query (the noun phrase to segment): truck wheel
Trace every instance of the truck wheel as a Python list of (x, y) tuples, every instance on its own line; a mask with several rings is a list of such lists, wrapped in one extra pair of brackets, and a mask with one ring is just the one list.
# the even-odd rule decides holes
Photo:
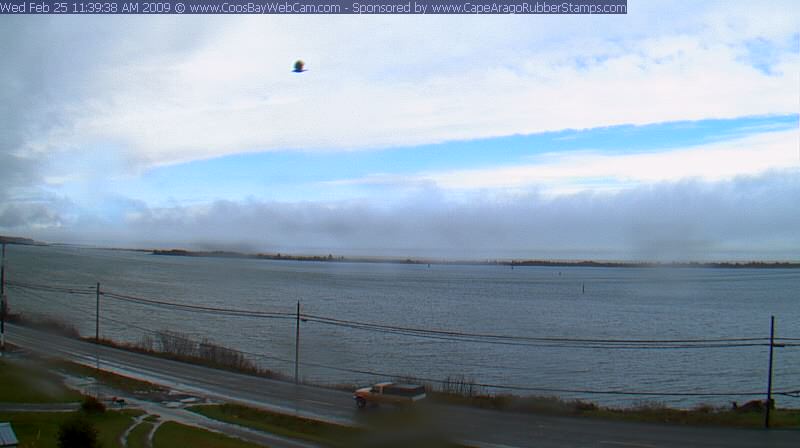
[(356, 404), (359, 409), (363, 409), (366, 405), (367, 401), (363, 398), (359, 397), (360, 398), (356, 398)]

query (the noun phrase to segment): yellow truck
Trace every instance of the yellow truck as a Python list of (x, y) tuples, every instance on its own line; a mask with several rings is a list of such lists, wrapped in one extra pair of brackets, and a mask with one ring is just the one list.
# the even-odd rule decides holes
[(391, 404), (400, 405), (411, 404), (426, 398), (425, 390), (423, 386), (409, 384), (386, 382), (382, 382), (372, 386), (358, 389), (354, 392), (353, 397), (358, 408), (364, 408), (368, 403), (373, 405), (384, 404)]

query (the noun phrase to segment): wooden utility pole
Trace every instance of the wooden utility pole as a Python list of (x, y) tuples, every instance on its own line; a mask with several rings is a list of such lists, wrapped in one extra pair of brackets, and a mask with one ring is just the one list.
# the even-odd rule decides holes
[(99, 342), (99, 335), (100, 301), (100, 284), (98, 281), (96, 284), (96, 333), (95, 340), (98, 344)]
[(774, 342), (774, 333), (775, 317), (771, 316), (770, 342), (768, 376), (767, 397), (764, 426), (768, 429), (770, 422), (770, 413), (772, 401), (771, 395), (772, 385), (773, 359), (773, 353), (775, 345)]
[(0, 257), (0, 350), (5, 352), (5, 324), (7, 303), (6, 303), (5, 280), (5, 260), (6, 244), (2, 243), (2, 254)]
[(299, 384), (299, 347), (300, 325), (300, 303), (298, 300), (297, 304), (296, 323), (295, 360), (295, 370), (294, 374), (295, 380), (295, 384)]

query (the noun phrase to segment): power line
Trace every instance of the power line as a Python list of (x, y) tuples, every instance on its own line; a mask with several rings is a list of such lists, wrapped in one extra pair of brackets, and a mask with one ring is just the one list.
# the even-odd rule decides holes
[[(504, 385), (485, 383), (467, 383), (473, 386), (505, 390), (516, 390), (538, 392), (571, 393), (606, 395), (651, 396), (684, 396), (688, 397), (715, 396), (754, 396), (763, 395), (763, 392), (713, 392), (691, 393), (641, 391), (605, 391), (586, 389), (570, 389)], [(306, 367), (314, 367), (343, 372), (360, 374), (381, 377), (390, 377), (397, 378), (407, 376), (398, 374), (372, 370), (353, 369), (318, 363), (301, 361), (300, 364)], [(222, 348), (241, 354), (263, 359), (279, 361), (290, 364), (294, 361), (261, 353), (257, 353), (226, 347)], [(105, 320), (130, 327), (135, 328), (150, 334), (159, 335), (159, 331), (131, 324), (110, 318), (104, 317)], [(430, 378), (414, 377), (415, 380), (439, 384), (447, 384), (453, 381)], [(791, 392), (774, 392), (777, 394), (791, 396)]]
[(29, 298), (32, 298), (46, 302), (50, 304), (54, 303), (54, 300), (51, 298), (43, 296), (31, 290), (23, 289), (17, 289), (17, 286), (12, 286), (12, 288), (16, 290), (20, 293)]
[[(763, 395), (763, 392), (712, 392), (692, 393), (637, 391), (605, 391), (586, 389), (571, 389), (536, 387), (492, 384), (486, 383), (467, 383), (474, 386), (486, 388), (540, 392), (592, 394), (609, 395), (650, 396), (740, 396), (754, 396)], [(314, 367), (350, 373), (354, 373), (382, 377), (402, 377), (408, 376), (371, 370), (352, 369), (311, 362), (305, 362), (301, 361), (300, 364), (307, 367)], [(234, 352), (259, 358), (281, 361), (285, 363), (293, 363), (293, 361), (282, 358), (225, 347), (223, 348)], [(154, 334), (158, 335), (158, 331), (137, 326), (109, 318), (104, 318), (109, 321), (129, 326)], [(452, 381), (420, 377), (414, 377), (415, 380), (431, 383), (444, 384), (452, 383)], [(788, 394), (791, 392), (775, 392), (779, 394)]]
[[(768, 345), (765, 338), (665, 339), (597, 339), (550, 337), (536, 337), (428, 329), (347, 320), (315, 315), (301, 314), (304, 320), (330, 325), (375, 332), (449, 341), (509, 345), (561, 348), (608, 349), (693, 349), (754, 347)], [(156, 307), (188, 311), (240, 317), (279, 318), (291, 319), (297, 316), (293, 313), (279, 312), (270, 312), (183, 304), (104, 291), (102, 295), (109, 298)], [(14, 282), (16, 287), (37, 288), (50, 292), (63, 292), (90, 295), (91, 291), (47, 285)], [(775, 338), (779, 340), (796, 340), (792, 338)]]
[(233, 316), (267, 318), (291, 318), (295, 317), (295, 313), (277, 312), (266, 312), (240, 309), (222, 308), (183, 304), (143, 298), (134, 296), (119, 294), (104, 290), (101, 294), (106, 297), (123, 301), (132, 302), (151, 306), (189, 311)]
[[(566, 393), (604, 395), (652, 396), (675, 396), (692, 397), (715, 396), (761, 396), (765, 392), (689, 392), (685, 393), (673, 392), (639, 391), (609, 390), (574, 389), (537, 387), (467, 382), (472, 386), (505, 390), (516, 390), (538, 392)], [(383, 377), (400, 378), (409, 376), (369, 370), (352, 369), (308, 362), (301, 362), (302, 365), (352, 373)], [(411, 377), (415, 381), (419, 381), (440, 384), (451, 384), (452, 381), (421, 377)], [(775, 394), (793, 396), (790, 394), (800, 394), (800, 391), (791, 391), (789, 392), (772, 392)]]
[[(71, 287), (66, 287), (34, 284), (14, 281), (8, 281), (6, 285), (22, 288), (42, 291), (51, 292), (60, 292), (69, 294), (84, 295), (91, 295), (95, 292), (84, 287), (79, 286)], [(93, 288), (92, 286), (87, 288)]]
[(350, 324), (327, 322), (309, 318), (308, 321), (341, 327), (387, 334), (391, 334), (446, 341), (476, 343), (496, 345), (553, 348), (607, 349), (626, 349), (630, 350), (643, 349), (694, 349), (755, 347), (768, 345), (768, 343), (715, 343), (693, 344), (642, 344), (617, 342), (612, 344), (604, 341), (594, 342), (573, 342), (566, 340), (559, 343), (532, 340), (527, 342), (511, 340), (483, 339), (466, 336), (447, 336), (399, 330), (392, 330), (379, 327), (364, 326), (356, 324)]
[[(191, 305), (152, 299), (116, 293), (109, 291), (101, 291), (101, 295), (108, 298), (153, 306), (159, 306), (165, 308), (220, 314), (225, 314), (235, 316), (254, 317), (277, 318), (285, 317), (289, 318), (295, 316), (295, 313), (279, 312), (268, 312), (249, 310)], [(96, 291), (90, 290), (82, 290), (79, 288), (68, 288), (51, 285), (46, 285), (16, 282), (9, 282), (12, 286), (49, 292), (61, 292), (71, 294), (90, 295), (94, 295)]]
[(372, 324), (308, 315), (304, 315), (308, 321), (330, 325), (376, 332), (394, 334), (460, 342), (471, 342), (493, 344), (562, 348), (613, 349), (676, 349), (699, 348), (735, 348), (759, 346), (764, 346), (765, 342), (755, 343), (749, 341), (763, 341), (765, 338), (757, 338), (686, 340), (611, 340), (585, 339), (554, 338), (493, 335), (402, 327)]
[(101, 315), (101, 321), (105, 321), (120, 325), (127, 326), (125, 327), (136, 329), (146, 333), (157, 334), (159, 331), (150, 329), (126, 322), (114, 319), (106, 316), (107, 315)]
[[(762, 340), (762, 338), (697, 339), (689, 340), (605, 340), (554, 338), (540, 338), (433, 330), (356, 322), (310, 315), (302, 315), (308, 320), (321, 323), (359, 329), (405, 335), (468, 342), (496, 343), (522, 345), (521, 341), (544, 343), (558, 342), (565, 343), (632, 344), (733, 342)], [(598, 395), (702, 397), (707, 396), (761, 396), (764, 392), (674, 392), (574, 389), (491, 384), (487, 383), (466, 383), (473, 386), (501, 390)], [(275, 317), (284, 316), (295, 317), (290, 313), (269, 313), (188, 305), (153, 300), (107, 292), (104, 296), (153, 306), (209, 312), (218, 312), (255, 317)], [(407, 376), (380, 371), (346, 368), (311, 362), (299, 362), (304, 366), (381, 377), (402, 377)], [(52, 288), (38, 285), (16, 283), (11, 285), (28, 296), (52, 303), (52, 300), (35, 293), (31, 289), (49, 292), (71, 292), (76, 290), (72, 288)], [(273, 356), (224, 347), (222, 348), (244, 355), (287, 363), (294, 361)], [(159, 335), (158, 331), (103, 316), (103, 320), (133, 328), (150, 334)], [(658, 347), (660, 346), (622, 346), (622, 348), (703, 348), (724, 346), (723, 345), (703, 345)], [(559, 345), (551, 344), (542, 346), (577, 348), (619, 348), (600, 345), (595, 346), (591, 345), (580, 346), (565, 344)], [(416, 377), (415, 380), (439, 384), (447, 384), (451, 381), (432, 378)], [(782, 391), (775, 394), (793, 397), (800, 397), (800, 391)], [(728, 344), (724, 347), (747, 346), (760, 346), (769, 344)], [(464, 337), (482, 337), (487, 339), (464, 339)], [(785, 346), (800, 346), (800, 344), (785, 344)], [(86, 295), (86, 292), (78, 290), (78, 294)], [(793, 338), (780, 338), (786, 340), (797, 340)], [(509, 338), (513, 341), (502, 341)]]
[[(619, 391), (604, 391), (585, 389), (568, 389), (536, 387), (490, 384), (488, 383), (467, 383), (474, 386), (487, 388), (517, 390), (562, 393), (573, 393), (615, 395), (648, 396), (747, 396), (763, 395), (763, 392), (745, 392), (741, 393), (723, 392), (689, 393), (663, 392)], [(352, 369), (311, 362), (299, 362), (304, 366), (321, 368), (338, 371), (382, 377), (392, 377), (396, 378), (408, 376), (371, 370)], [(225, 347), (223, 349), (259, 358), (281, 361), (285, 363), (293, 363), (293, 361), (282, 358)], [(108, 321), (139, 329), (145, 332), (158, 335), (158, 331), (130, 324), (109, 318), (103, 318)], [(420, 377), (414, 377), (415, 380), (431, 383), (444, 384), (452, 383), (452, 381)]]
[[(166, 332), (159, 330), (155, 330), (135, 325), (107, 317), (102, 317), (101, 319), (114, 323), (119, 324), (140, 330), (140, 331), (157, 336), (164, 334)], [(265, 359), (274, 360), (289, 363), (295, 362), (270, 355), (254, 353), (228, 347), (221, 346), (221, 348), (244, 355), (248, 355)]]
[(548, 342), (572, 342), (605, 343), (611, 344), (618, 343), (637, 344), (660, 343), (693, 343), (716, 342), (739, 342), (762, 341), (769, 338), (729, 338), (707, 339), (648, 340), (626, 339), (591, 339), (569, 338), (534, 337), (480, 333), (472, 333), (447, 330), (436, 330), (371, 323), (339, 319), (313, 315), (304, 314), (305, 319), (317, 321), (321, 323), (357, 325), (365, 327), (404, 331), (426, 334), (435, 334), (449, 336), (464, 336), (485, 338), (490, 339), (513, 340), (535, 341)]

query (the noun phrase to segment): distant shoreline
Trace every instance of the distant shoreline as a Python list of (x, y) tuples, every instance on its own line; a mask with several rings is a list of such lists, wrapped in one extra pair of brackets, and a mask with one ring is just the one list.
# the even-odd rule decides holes
[(5, 244), (28, 245), (33, 245), (42, 246), (47, 244), (40, 242), (38, 242), (32, 239), (19, 237), (5, 236), (0, 235), (0, 244), (7, 245)]
[[(162, 256), (171, 256), (268, 260), (294, 261), (368, 263), (420, 265), (474, 265), (520, 267), (601, 267), (624, 268), (720, 268), (739, 269), (743, 268), (754, 269), (800, 269), (800, 262), (774, 261), (718, 262), (636, 262), (580, 260), (548, 260), (526, 259), (449, 260), (438, 258), (413, 257), (365, 256), (305, 255), (274, 253), (246, 253), (231, 251), (194, 251), (182, 249), (141, 249), (114, 247), (91, 247), (96, 249), (117, 250), (139, 252)], [(27, 238), (6, 236), (0, 235), (0, 244), (43, 246), (75, 246), (69, 244), (47, 243)]]
[(761, 261), (739, 262), (623, 262), (583, 260), (579, 261), (543, 260), (489, 260), (485, 261), (467, 260), (437, 260), (422, 258), (388, 257), (354, 257), (327, 255), (295, 255), (278, 253), (272, 254), (260, 253), (254, 254), (226, 251), (192, 251), (180, 249), (173, 249), (165, 250), (158, 249), (149, 251), (152, 255), (194, 257), (295, 261), (333, 262), (371, 263), (430, 265), (492, 265), (514, 267), (534, 266), (539, 267), (604, 267), (627, 268), (731, 268), (772, 269), (800, 268), (800, 262), (765, 262)]

